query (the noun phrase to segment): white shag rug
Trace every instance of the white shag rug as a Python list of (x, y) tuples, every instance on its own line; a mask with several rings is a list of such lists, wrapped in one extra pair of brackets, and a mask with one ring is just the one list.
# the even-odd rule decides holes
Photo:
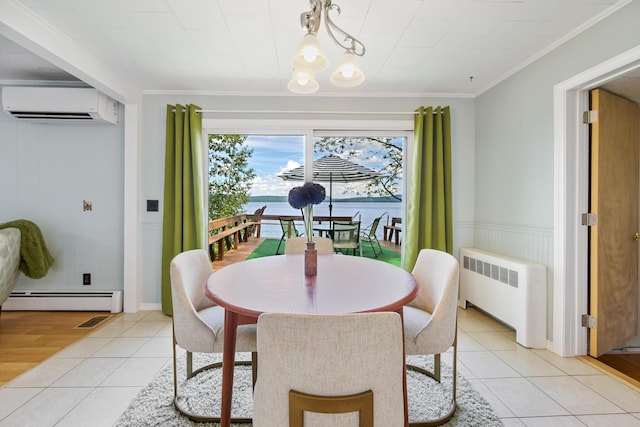
[[(134, 427), (151, 426), (174, 427), (192, 426), (215, 427), (219, 423), (195, 423), (176, 411), (173, 405), (173, 369), (170, 365), (162, 371), (139, 393), (115, 425), (121, 427), (129, 426)], [(407, 375), (409, 414), (410, 421), (435, 418), (446, 412), (450, 401), (452, 368), (444, 363), (441, 370), (442, 379), (441, 384), (415, 371), (408, 370)], [(219, 414), (221, 396), (221, 369), (213, 369), (203, 372), (188, 380), (185, 379), (185, 358), (183, 354), (178, 361), (178, 376), (180, 395), (189, 397), (183, 400), (183, 406), (195, 413), (211, 416)], [(473, 389), (470, 383), (458, 373), (457, 390), (457, 401), (458, 405), (455, 415), (445, 426), (475, 427), (479, 426), (491, 427), (503, 425), (487, 401)], [(252, 407), (251, 366), (239, 366), (235, 368), (232, 413), (233, 417), (251, 417)], [(219, 355), (193, 354), (194, 369), (220, 359)], [(432, 357), (420, 356), (409, 356), (408, 362), (415, 365), (430, 368), (432, 364)], [(246, 355), (238, 355), (237, 360), (250, 360)], [(252, 424), (231, 424), (237, 427), (248, 427)]]

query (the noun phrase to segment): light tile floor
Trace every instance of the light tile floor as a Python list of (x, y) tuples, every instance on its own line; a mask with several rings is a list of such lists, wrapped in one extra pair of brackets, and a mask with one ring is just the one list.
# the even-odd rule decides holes
[[(134, 397), (161, 369), (171, 364), (171, 319), (158, 312), (141, 312), (122, 315), (46, 361), (0, 388), (0, 426), (112, 426)], [(514, 331), (476, 310), (459, 310), (459, 371), (492, 405), (506, 426), (599, 426), (640, 426), (640, 393), (577, 359), (560, 357), (548, 351), (526, 349), (516, 343)], [(451, 352), (443, 357), (451, 362)]]

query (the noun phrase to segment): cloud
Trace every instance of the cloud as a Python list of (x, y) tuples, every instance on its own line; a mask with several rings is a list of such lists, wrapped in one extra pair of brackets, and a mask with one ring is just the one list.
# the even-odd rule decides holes
[(292, 169), (294, 169), (301, 166), (301, 164), (293, 160), (288, 160), (287, 165), (283, 168), (280, 169), (280, 172), (288, 171)]

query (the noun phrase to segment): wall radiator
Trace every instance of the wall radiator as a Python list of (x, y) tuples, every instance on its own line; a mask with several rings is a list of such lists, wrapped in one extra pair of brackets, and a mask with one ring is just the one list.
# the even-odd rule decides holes
[(546, 348), (547, 312), (547, 275), (546, 266), (473, 248), (460, 248), (461, 265), (460, 274), (460, 289), (459, 306), (466, 309), (469, 302), (516, 330), (516, 341), (523, 346), (531, 348)]
[(123, 302), (122, 297), (123, 291), (119, 290), (113, 291), (96, 291), (94, 292), (68, 291), (15, 290), (11, 292), (9, 299), (2, 304), (2, 310), (13, 311), (107, 311), (114, 313), (122, 312), (122, 308)]

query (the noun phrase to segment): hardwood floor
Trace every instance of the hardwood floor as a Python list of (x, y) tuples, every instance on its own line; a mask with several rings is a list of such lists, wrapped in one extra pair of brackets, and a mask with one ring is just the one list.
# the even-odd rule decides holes
[(640, 384), (640, 353), (627, 353), (623, 354), (619, 353), (612, 353), (600, 356), (597, 360), (601, 362), (634, 380)]
[(75, 328), (80, 324), (96, 316), (110, 315), (110, 318), (96, 327), (102, 326), (117, 316), (102, 312), (49, 312), (27, 311), (1, 311), (0, 316), (0, 386), (40, 363), (62, 349), (96, 329), (97, 328)]

